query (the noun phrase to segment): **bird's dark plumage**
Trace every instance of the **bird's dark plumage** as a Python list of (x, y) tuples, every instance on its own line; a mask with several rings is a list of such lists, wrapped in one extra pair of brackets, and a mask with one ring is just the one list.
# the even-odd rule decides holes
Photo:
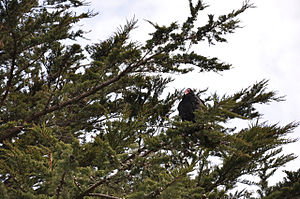
[(191, 89), (186, 89), (185, 93), (181, 101), (178, 106), (179, 115), (183, 121), (190, 121), (195, 122), (195, 118), (194, 111), (197, 109), (201, 109), (201, 107), (205, 106), (203, 102), (200, 98), (195, 95)]

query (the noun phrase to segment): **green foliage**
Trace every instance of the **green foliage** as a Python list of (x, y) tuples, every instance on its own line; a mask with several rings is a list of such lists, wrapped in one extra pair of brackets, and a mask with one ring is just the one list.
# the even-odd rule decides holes
[[(196, 112), (196, 122), (181, 122), (178, 116), (174, 116), (175, 106), (182, 91), (177, 89), (172, 93), (166, 92), (169, 83), (174, 80), (169, 75), (187, 73), (193, 70), (218, 72), (230, 69), (230, 65), (224, 63), (215, 57), (211, 58), (190, 51), (190, 47), (204, 41), (213, 44), (226, 41), (225, 35), (239, 28), (238, 16), (253, 5), (246, 1), (241, 8), (228, 14), (217, 17), (209, 14), (207, 23), (203, 26), (196, 26), (198, 15), (208, 6), (199, 1), (195, 4), (189, 1), (190, 15), (182, 24), (174, 23), (164, 27), (149, 21), (156, 30), (150, 34), (150, 39), (143, 44), (130, 40), (130, 34), (137, 24), (136, 20), (129, 21), (124, 27), (117, 30), (111, 37), (96, 44), (90, 44), (84, 47), (76, 43), (76, 38), (84, 36), (83, 30), (73, 30), (74, 25), (82, 19), (93, 17), (93, 13), (74, 14), (71, 9), (86, 4), (82, 1), (76, 0), (26, 1), (13, 0), (0, 2), (0, 184), (0, 198), (91, 198), (95, 197), (110, 198), (226, 198), (251, 197), (251, 193), (245, 190), (229, 193), (239, 182), (257, 186), (261, 197), (270, 198), (291, 192), (298, 194), (299, 182), (296, 174), (287, 172), (289, 178), (276, 187), (268, 187), (268, 178), (273, 175), (276, 169), (296, 158), (293, 154), (281, 154), (283, 145), (297, 141), (285, 137), (299, 125), (293, 122), (282, 127), (258, 121), (260, 114), (254, 105), (283, 100), (274, 91), (267, 91), (267, 80), (262, 81), (231, 95), (220, 96), (216, 93), (206, 99), (207, 108)], [(226, 124), (234, 119), (249, 120), (252, 124), (241, 130), (228, 128)], [(253, 182), (242, 178), (246, 175), (259, 176), (259, 181)]]
[(265, 197), (262, 198), (267, 199), (280, 199), (278, 198), (286, 199), (290, 198), (291, 199), (296, 199), (300, 197), (300, 169), (297, 169), (299, 170), (293, 172), (291, 171), (285, 171), (287, 177), (284, 178), (283, 182), (280, 182), (278, 183), (274, 186), (268, 189)]

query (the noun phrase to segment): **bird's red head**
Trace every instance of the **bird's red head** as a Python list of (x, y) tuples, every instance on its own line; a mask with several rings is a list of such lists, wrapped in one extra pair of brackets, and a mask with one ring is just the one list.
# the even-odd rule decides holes
[(191, 92), (191, 90), (192, 89), (188, 88), (185, 90), (185, 94), (187, 94)]

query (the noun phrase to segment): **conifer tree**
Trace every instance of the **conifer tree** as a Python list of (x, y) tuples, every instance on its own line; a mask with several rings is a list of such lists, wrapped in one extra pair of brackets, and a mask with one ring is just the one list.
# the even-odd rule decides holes
[[(80, 0), (0, 0), (0, 177), (0, 198), (128, 198), (132, 199), (137, 198), (227, 198), (250, 197), (251, 193), (247, 191), (237, 191), (234, 195), (230, 191), (240, 183), (258, 186), (260, 197), (267, 197), (271, 190), (267, 183), (269, 178), (279, 167), (296, 158), (293, 154), (281, 155), (283, 145), (297, 141), (284, 137), (296, 128), (298, 123), (292, 123), (282, 126), (259, 122), (260, 114), (255, 105), (284, 100), (273, 91), (267, 91), (267, 81), (263, 80), (230, 95), (220, 96), (216, 93), (206, 99), (206, 110), (196, 112), (196, 123), (180, 121), (179, 116), (172, 116), (182, 90), (166, 93), (167, 84), (174, 80), (165, 75), (189, 73), (193, 70), (219, 72), (230, 69), (231, 65), (224, 63), (217, 58), (204, 56), (190, 50), (190, 47), (202, 42), (213, 44), (226, 41), (226, 34), (234, 32), (239, 26), (238, 16), (253, 5), (247, 1), (239, 9), (220, 16), (208, 15), (208, 22), (202, 26), (195, 25), (197, 17), (207, 6), (200, 0), (195, 3), (188, 1), (190, 14), (182, 24), (174, 23), (164, 27), (150, 21), (156, 31), (150, 33), (151, 38), (143, 44), (130, 38), (130, 33), (136, 26), (137, 20), (132, 20), (112, 34), (109, 38), (98, 43), (81, 46), (76, 39), (84, 36), (84, 31), (73, 28), (78, 21), (92, 17), (92, 12), (77, 14), (72, 9), (86, 4)], [(237, 118), (249, 121), (250, 126), (241, 130), (230, 129), (225, 125), (230, 121)], [(253, 182), (243, 179), (244, 175), (259, 176), (260, 182)]]

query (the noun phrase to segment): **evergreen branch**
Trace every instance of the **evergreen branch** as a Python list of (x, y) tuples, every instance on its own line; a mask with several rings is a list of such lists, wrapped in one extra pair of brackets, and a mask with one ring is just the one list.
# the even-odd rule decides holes
[(179, 181), (181, 179), (185, 177), (187, 173), (191, 172), (191, 171), (197, 163), (197, 161), (193, 161), (189, 166), (189, 163), (187, 168), (184, 168), (184, 171), (175, 176), (174, 177), (171, 181), (167, 183), (164, 187), (160, 187), (146, 195), (145, 194), (145, 198), (149, 198), (148, 197), (152, 198), (156, 198), (160, 196), (161, 194), (175, 183)]
[[(111, 179), (119, 173), (117, 172), (114, 174), (110, 175), (107, 177), (95, 183), (89, 187), (77, 197), (75, 198), (77, 199), (81, 199), (85, 196), (87, 196), (94, 190), (99, 186), (104, 183)], [(130, 167), (134, 164), (133, 160), (136, 156), (138, 154), (133, 154), (127, 158), (124, 162), (125, 163), (121, 163), (122, 166), (121, 167), (118, 171), (123, 171)], [(145, 151), (145, 148), (141, 148), (143, 149), (138, 150), (138, 153), (139, 157), (145, 157), (149, 155), (151, 153), (156, 151), (154, 149)], [(161, 147), (165, 145), (165, 143), (161, 143)]]
[(151, 198), (155, 198), (161, 195), (162, 193), (163, 192), (169, 187), (171, 186), (179, 180), (181, 180), (179, 179), (183, 176), (180, 175), (178, 176), (177, 176), (163, 188), (153, 191), (150, 193), (146, 195), (145, 196), (146, 199), (147, 197), (151, 196)]
[(85, 98), (94, 94), (100, 90), (118, 81), (123, 77), (130, 73), (131, 72), (136, 68), (144, 64), (150, 59), (154, 56), (154, 55), (144, 60), (141, 59), (140, 61), (135, 64), (129, 64), (129, 66), (116, 76), (94, 87), (90, 90), (83, 93), (82, 94), (70, 99), (66, 101), (39, 112), (33, 115), (25, 121), (23, 123), (22, 127), (14, 128), (10, 129), (5, 133), (0, 134), (0, 142), (1, 142), (6, 139), (14, 136), (18, 133), (24, 128), (25, 124), (25, 123), (29, 123), (40, 117), (65, 107), (69, 105), (73, 104)]
[[(81, 199), (85, 196), (89, 195), (90, 191), (91, 192), (99, 186), (109, 180), (117, 174), (119, 172), (116, 172), (116, 173), (95, 183), (89, 187), (75, 199)], [(126, 170), (126, 168), (128, 168), (133, 164), (133, 160), (136, 156), (136, 154), (132, 154), (132, 155), (128, 157), (122, 165), (122, 167), (118, 170), (121, 171)], [(140, 156), (140, 157), (144, 157), (154, 151), (148, 150), (150, 151), (148, 151), (141, 155)], [(141, 150), (140, 154), (143, 152)]]
[(82, 190), (81, 185), (80, 184), (77, 180), (76, 176), (73, 176), (73, 179), (74, 183), (81, 192)]
[(89, 96), (94, 94), (100, 90), (118, 81), (123, 77), (130, 73), (133, 69), (138, 67), (146, 62), (148, 62), (146, 61), (152, 57), (148, 58), (135, 64), (131, 64), (118, 75), (94, 87), (90, 90), (80, 95), (70, 99), (60, 104), (54, 106), (35, 114), (26, 121), (28, 122), (32, 122), (34, 119), (52, 112), (58, 110), (71, 104), (73, 104)]
[[(9, 181), (12, 177), (12, 179), (15, 183), (16, 184), (18, 185), (18, 190), (19, 188), (22, 192), (26, 193), (26, 189), (25, 191), (24, 189), (21, 185), (21, 183), (17, 180), (15, 176), (9, 176), (7, 180), (4, 181), (4, 185), (5, 183), (8, 184), (9, 184)], [(11, 185), (7, 185), (5, 186), (9, 186)]]
[(197, 43), (199, 41), (203, 40), (203, 38), (207, 38), (209, 44), (213, 44), (214, 46), (213, 40), (217, 41), (218, 42), (224, 42), (227, 40), (224, 38), (220, 36), (227, 33), (233, 33), (233, 32), (236, 28), (240, 28), (241, 27), (237, 25), (240, 21), (236, 19), (235, 18), (240, 14), (249, 8), (253, 8), (254, 6), (249, 2), (251, 1), (245, 1), (240, 9), (233, 11), (227, 15), (225, 15), (219, 16), (218, 20), (214, 21), (214, 15), (208, 14), (208, 18), (209, 16), (208, 23), (202, 27), (199, 27), (195, 33), (190, 35), (192, 36), (190, 38), (193, 42)]
[(56, 195), (57, 199), (59, 199), (62, 188), (63, 188), (64, 180), (66, 173), (65, 171), (62, 176), (59, 184), (56, 190)]
[(12, 81), (14, 76), (14, 72), (16, 64), (17, 48), (17, 42), (15, 36), (15, 35), (13, 32), (12, 35), (14, 41), (13, 48), (12, 61), (10, 70), (9, 75), (7, 82), (7, 83), (6, 87), (5, 92), (0, 102), (0, 109), (3, 106), (4, 102), (6, 99), (9, 93), (12, 86)]
[(112, 196), (107, 195), (105, 194), (95, 193), (91, 193), (89, 194), (88, 195), (88, 196), (92, 196), (97, 197), (109, 199), (123, 199), (118, 197)]

